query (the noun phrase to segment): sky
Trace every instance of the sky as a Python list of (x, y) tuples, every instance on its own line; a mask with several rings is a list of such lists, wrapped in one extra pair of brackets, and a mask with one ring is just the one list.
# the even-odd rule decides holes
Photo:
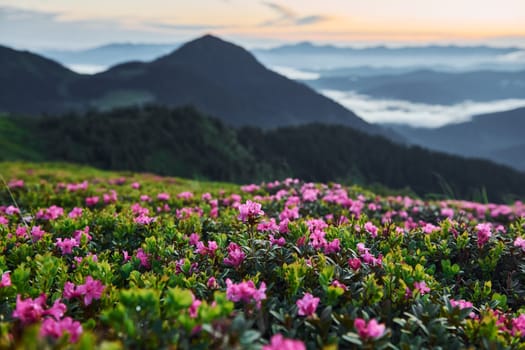
[(112, 42), (181, 43), (206, 33), (213, 33), (251, 48), (273, 46), (289, 42), (308, 41), (346, 45), (365, 46), (380, 44), (395, 45), (417, 45), (430, 43), (447, 44), (485, 44), (501, 46), (525, 46), (525, 0), (296, 0), (88, 0), (0, 0), (0, 44), (29, 49), (75, 49), (91, 47)]

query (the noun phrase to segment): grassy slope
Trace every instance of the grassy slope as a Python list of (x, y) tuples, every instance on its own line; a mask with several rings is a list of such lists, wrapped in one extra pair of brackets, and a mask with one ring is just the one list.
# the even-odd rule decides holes
[(148, 173), (137, 173), (126, 171), (106, 171), (87, 166), (58, 162), (45, 162), (41, 163), (25, 162), (0, 162), (0, 174), (7, 180), (16, 178), (23, 179), (30, 173), (32, 177), (37, 176), (43, 180), (54, 182), (66, 181), (75, 182), (86, 180), (118, 178), (124, 175), (128, 177), (132, 176), (135, 180), (140, 182), (144, 181), (154, 183), (168, 184), (173, 191), (193, 191), (197, 193), (208, 191), (212, 192), (216, 192), (221, 189), (230, 190), (237, 188), (238, 185), (222, 182), (215, 182), (201, 181), (171, 177), (163, 177)]
[(0, 160), (16, 160), (20, 159), (36, 161), (44, 159), (43, 155), (39, 153), (38, 148), (34, 147), (35, 140), (31, 136), (30, 132), (20, 126), (15, 124), (9, 119), (5, 118), (0, 115)]

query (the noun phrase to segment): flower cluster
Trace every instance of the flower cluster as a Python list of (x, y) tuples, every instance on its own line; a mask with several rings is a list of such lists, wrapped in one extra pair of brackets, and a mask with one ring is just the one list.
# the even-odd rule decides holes
[[(499, 204), (452, 200), (426, 200), (399, 195), (381, 196), (357, 186), (306, 183), (294, 179), (242, 186), (205, 183), (156, 176), (67, 169), (57, 171), (43, 167), (30, 171), (22, 165), (6, 165), (5, 173), (10, 176), (9, 193), (0, 188), (0, 296), (5, 317), (0, 324), (0, 348), (20, 348), (30, 343), (39, 348), (188, 348), (253, 348), (300, 350), (318, 348), (459, 348), (478, 347), (513, 348), (525, 340), (523, 261), (525, 257), (525, 203)], [(11, 203), (11, 193), (18, 204)]]

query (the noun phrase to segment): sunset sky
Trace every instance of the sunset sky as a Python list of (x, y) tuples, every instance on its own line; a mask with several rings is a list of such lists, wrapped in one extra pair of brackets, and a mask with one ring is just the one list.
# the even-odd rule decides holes
[(259, 47), (306, 40), (324, 43), (359, 45), (392, 44), (392, 45), (438, 43), (513, 45), (525, 47), (525, 0), (519, 0), (337, 0), (271, 0), (267, 1), (251, 0), (97, 0), (83, 1), (61, 0), (0, 0), (0, 44), (9, 45), (19, 48), (82, 48), (113, 42), (135, 42), (178, 43), (209, 32), (216, 34), (250, 47)]

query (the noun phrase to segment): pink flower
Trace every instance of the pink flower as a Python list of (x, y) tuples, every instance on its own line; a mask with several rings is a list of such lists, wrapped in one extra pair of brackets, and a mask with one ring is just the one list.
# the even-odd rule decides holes
[(156, 218), (152, 217), (150, 217), (144, 214), (140, 214), (139, 216), (134, 219), (134, 222), (140, 225), (148, 225), (156, 221)]
[(275, 334), (271, 339), (270, 344), (262, 347), (262, 350), (307, 350), (303, 342), (299, 340), (288, 339), (284, 338), (281, 334)]
[(92, 236), (89, 234), (90, 228), (91, 227), (87, 226), (82, 230), (76, 230), (74, 233), (74, 237), (76, 241), (80, 243), (82, 239), (83, 236), (85, 236), (87, 240), (88, 241), (92, 240)]
[(71, 343), (76, 343), (83, 331), (81, 324), (77, 321), (74, 321), (71, 317), (67, 317), (61, 320), (55, 320), (51, 318), (46, 318), (43, 322), (40, 329), (40, 335), (43, 337), (51, 337), (57, 339), (61, 338), (65, 334), (69, 334), (69, 339)]
[(512, 319), (512, 327), (513, 325), (512, 333), (515, 337), (519, 334), (522, 338), (523, 337), (525, 336), (525, 314), (521, 314), (517, 317)]
[(18, 215), (20, 214), (20, 210), (16, 207), (12, 205), (9, 205), (5, 210), (5, 214), (10, 215)]
[(32, 226), (31, 232), (32, 238), (34, 242), (38, 241), (42, 238), (45, 233), (45, 231), (40, 228), (42, 227), (38, 226), (34, 226), (33, 228)]
[[(460, 309), (471, 308), (473, 308), (473, 304), (470, 302), (463, 299), (457, 301), (451, 298), (450, 303), (452, 307), (456, 307)], [(470, 312), (469, 317), (471, 318), (475, 318), (475, 314), (474, 312)]]
[(415, 282), (413, 287), (419, 291), (421, 295), (423, 295), (429, 292), (430, 292), (430, 288), (427, 286), (425, 281), (420, 281), (422, 282)]
[(492, 235), (491, 228), (491, 224), (487, 223), (481, 223), (477, 225), (476, 226), (478, 242), (477, 243), (479, 248), (483, 247), (489, 240), (489, 239)]
[(430, 234), (436, 231), (440, 230), (440, 227), (434, 225), (430, 223), (427, 223), (423, 228), (423, 232), (427, 234)]
[(18, 293), (16, 303), (16, 307), (14, 311), (12, 316), (19, 319), (24, 325), (30, 324), (40, 320), (44, 313), (45, 312), (44, 307), (46, 299), (45, 293), (34, 300), (30, 298), (23, 300)]
[(262, 300), (266, 299), (266, 285), (263, 281), (260, 285), (258, 290), (253, 282), (254, 281), (241, 282), (237, 284), (234, 283), (229, 279), (226, 280), (227, 289), (226, 293), (229, 300), (236, 302), (242, 301), (246, 303), (255, 302), (258, 309), (260, 309)]
[(309, 244), (316, 249), (319, 249), (327, 245), (327, 242), (325, 238), (326, 233), (323, 231), (319, 229), (315, 229), (310, 235), (310, 240)]
[(214, 278), (213, 276), (209, 278), (207, 282), (207, 287), (210, 289), (217, 289), (219, 288), (218, 281), (217, 283), (215, 276)]
[(346, 285), (342, 283), (337, 280), (334, 280), (331, 284), (331, 286), (338, 288), (340, 288), (344, 290), (344, 291), (348, 291), (346, 290), (348, 289)]
[(85, 201), (87, 206), (95, 206), (99, 201), (99, 197), (97, 196), (93, 196), (91, 197), (87, 197)]
[(191, 233), (189, 237), (189, 244), (195, 246), (197, 246), (197, 244), (200, 240), (200, 238), (199, 234), (195, 233)]
[(260, 189), (260, 186), (259, 186), (255, 184), (251, 184), (249, 185), (241, 186), (241, 191), (245, 192), (250, 193), (254, 192)]
[(242, 204), (238, 206), (239, 212), (238, 219), (244, 222), (251, 221), (252, 221), (263, 215), (264, 215), (264, 211), (261, 210), (261, 204), (248, 200), (245, 204)]
[(167, 193), (160, 193), (157, 195), (157, 199), (163, 201), (168, 201), (170, 199), (170, 195)]
[(124, 250), (123, 251), (123, 261), (126, 262), (130, 260), (131, 260), (131, 255), (130, 257), (128, 251)]
[(241, 248), (236, 243), (232, 242), (231, 242), (228, 247), (228, 256), (222, 261), (227, 265), (229, 265), (234, 267), (238, 267), (244, 261), (245, 257), (245, 255)]
[(132, 188), (135, 189), (139, 189), (140, 187), (140, 183), (136, 182), (133, 182), (131, 185)]
[(364, 226), (365, 230), (374, 238), (377, 237), (378, 233), (378, 228), (370, 222), (366, 222)]
[(276, 224), (275, 219), (274, 220), (273, 218), (268, 221), (263, 221), (258, 224), (257, 229), (258, 231), (263, 232), (273, 231), (277, 231), (279, 230), (279, 226)]
[(8, 287), (12, 285), (10, 276), (10, 272), (6, 272), (2, 274), (0, 282), (0, 288)]
[(19, 188), (23, 188), (24, 186), (24, 180), (18, 179), (13, 179), (8, 183), (8, 187), (12, 189)]
[(81, 217), (83, 213), (83, 209), (78, 207), (75, 207), (69, 212), (68, 217), (72, 218), (76, 218)]
[(525, 253), (525, 239), (524, 239), (521, 237), (517, 237), (515, 241), (514, 242), (514, 246), (516, 247), (520, 247)]
[(111, 190), (109, 194), (105, 194), (103, 195), (103, 199), (105, 204), (116, 203), (118, 200), (117, 192), (115, 190)]
[(86, 281), (84, 284), (77, 286), (77, 293), (83, 296), (83, 301), (86, 306), (91, 304), (94, 299), (100, 299), (105, 287), (99, 280), (94, 280), (91, 276), (87, 276)]
[(45, 314), (53, 316), (56, 320), (58, 320), (62, 318), (67, 310), (67, 308), (65, 304), (61, 303), (60, 299), (56, 299), (52, 307), (45, 311)]
[(297, 300), (296, 304), (298, 308), (298, 315), (301, 316), (310, 316), (314, 314), (320, 301), (320, 298), (314, 297), (313, 296), (313, 295), (309, 293), (305, 293), (302, 299)]
[(269, 236), (270, 243), (273, 245), (276, 245), (281, 247), (285, 245), (286, 244), (286, 240), (282, 237), (281, 237), (278, 239), (276, 239), (271, 233)]
[(189, 314), (191, 318), (196, 318), (198, 315), (198, 309), (199, 307), (202, 303), (203, 302), (195, 298), (195, 297), (192, 293), (192, 298), (193, 300), (191, 305), (189, 308)]
[(358, 270), (361, 266), (361, 262), (359, 258), (350, 258), (348, 262), (349, 266), (354, 270)]
[(151, 266), (149, 262), (149, 256), (144, 252), (142, 248), (139, 248), (137, 251), (136, 256), (140, 261), (140, 265), (146, 268), (150, 268)]
[(453, 307), (457, 307), (461, 309), (468, 308), (472, 308), (473, 306), (473, 304), (472, 303), (465, 300), (464, 299), (458, 300), (451, 299), (450, 302), (451, 306)]
[(279, 218), (282, 221), (287, 220), (292, 221), (298, 219), (300, 215), (299, 212), (299, 207), (289, 208), (287, 207), (280, 213)]
[(9, 224), (9, 220), (5, 217), (1, 215), (0, 216), (0, 225), (7, 225)]
[(81, 296), (81, 293), (78, 291), (76, 286), (72, 283), (68, 281), (69, 282), (65, 282), (63, 290), (63, 294), (62, 294), (65, 299), (72, 299)]
[(177, 195), (177, 199), (178, 198), (185, 200), (189, 200), (194, 197), (192, 192), (185, 191), (187, 192), (182, 192)]
[(339, 239), (336, 238), (331, 242), (324, 246), (324, 253), (327, 254), (336, 253), (340, 251), (340, 243)]
[(18, 226), (16, 230), (16, 236), (22, 238), (27, 238), (27, 227), (23, 226)]
[(79, 243), (76, 239), (72, 238), (68, 238), (64, 239), (60, 238), (57, 238), (56, 241), (55, 246), (59, 247), (61, 250), (62, 255), (69, 254), (71, 254), (74, 247), (79, 247)]
[(379, 324), (374, 318), (367, 323), (363, 318), (357, 318), (354, 322), (354, 326), (358, 332), (359, 336), (364, 339), (368, 339), (370, 338), (375, 339), (379, 338), (384, 335), (385, 329), (385, 324)]

